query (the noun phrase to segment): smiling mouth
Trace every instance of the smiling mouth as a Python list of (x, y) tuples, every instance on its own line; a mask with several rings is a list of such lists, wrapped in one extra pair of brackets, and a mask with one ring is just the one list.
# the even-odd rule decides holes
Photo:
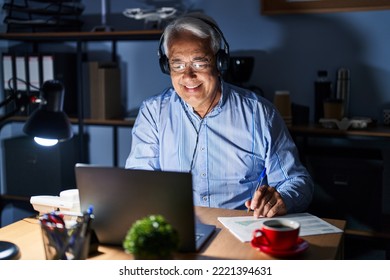
[(188, 85), (183, 86), (188, 89), (194, 89), (200, 86), (201, 85), (194, 85), (192, 86)]

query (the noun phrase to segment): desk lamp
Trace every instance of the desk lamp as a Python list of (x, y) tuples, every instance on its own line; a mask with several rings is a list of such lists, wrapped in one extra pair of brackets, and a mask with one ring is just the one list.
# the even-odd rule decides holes
[[(17, 92), (13, 89), (13, 93), (8, 96), (6, 100), (0, 103), (0, 107), (14, 101), (16, 105), (14, 110), (0, 118), (0, 122), (5, 119), (15, 114), (20, 111), (24, 111), (27, 105), (36, 103), (40, 104), (39, 108), (34, 111), (29, 118), (24, 126), (23, 131), (28, 135), (33, 136), (35, 141), (39, 144), (48, 146), (57, 144), (58, 142), (65, 141), (71, 138), (73, 134), (70, 122), (67, 116), (62, 110), (63, 106), (64, 90), (62, 83), (56, 80), (45, 81), (41, 89), (36, 88), (41, 92), (39, 98), (33, 95), (29, 96), (24, 93)], [(19, 246), (10, 242), (0, 241), (0, 260), (5, 259), (18, 259), (20, 256)], [(26, 82), (18, 79), (18, 80), (27, 84)]]
[(41, 100), (39, 108), (32, 113), (24, 126), (23, 131), (28, 135), (33, 136), (35, 141), (40, 145), (51, 146), (63, 141), (69, 140), (73, 135), (73, 134), (70, 122), (66, 114), (62, 111), (64, 95), (64, 88), (61, 82), (54, 80), (49, 80), (43, 83), (41, 94)]
[[(67, 116), (63, 111), (64, 87), (60, 81), (56, 80), (45, 81), (41, 89), (37, 88), (40, 93), (39, 97), (21, 92), (14, 91), (7, 98), (6, 100), (0, 103), (0, 107), (14, 101), (16, 108), (1, 118), (0, 121), (1, 121), (15, 114), (20, 111), (24, 111), (27, 105), (39, 103), (39, 108), (34, 111), (28, 119), (24, 126), (23, 131), (28, 135), (34, 137), (34, 139), (39, 145), (51, 146), (63, 141), (69, 140), (73, 135), (71, 124)], [(18, 81), (26, 83), (26, 82), (18, 79)]]

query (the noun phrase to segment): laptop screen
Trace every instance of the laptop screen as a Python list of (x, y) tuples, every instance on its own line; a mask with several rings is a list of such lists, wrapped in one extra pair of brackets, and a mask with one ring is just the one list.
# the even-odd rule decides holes
[(180, 240), (179, 251), (190, 252), (196, 251), (195, 238), (195, 223), (192, 187), (192, 177), (190, 173), (138, 170), (77, 164), (75, 168), (77, 187), (79, 191), (81, 211), (85, 211), (89, 206), (93, 205), (95, 218), (92, 225), (101, 244), (114, 245), (121, 245), (132, 224), (137, 220), (153, 214), (160, 214), (178, 231)]

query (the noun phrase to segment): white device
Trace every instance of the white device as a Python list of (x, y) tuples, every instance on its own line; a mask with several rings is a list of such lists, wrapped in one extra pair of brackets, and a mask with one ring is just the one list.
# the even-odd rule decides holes
[(73, 213), (76, 215), (80, 215), (80, 203), (79, 198), (78, 189), (70, 189), (61, 192), (59, 196), (42, 195), (34, 196), (30, 197), (30, 202), (33, 206), (34, 210), (38, 211), (40, 215), (46, 213), (57, 211)]

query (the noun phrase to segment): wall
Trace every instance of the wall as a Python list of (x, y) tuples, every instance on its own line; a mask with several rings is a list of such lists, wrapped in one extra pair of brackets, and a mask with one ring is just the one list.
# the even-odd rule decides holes
[[(367, 116), (382, 121), (381, 108), (390, 107), (390, 51), (390, 34), (386, 28), (390, 23), (390, 10), (376, 11), (301, 15), (288, 15), (266, 16), (260, 14), (260, 0), (237, 1), (233, 0), (200, 0), (198, 1), (181, 1), (187, 8), (200, 9), (216, 19), (229, 42), (232, 55), (239, 54), (255, 55), (256, 61), (255, 69), (249, 84), (257, 85), (263, 89), (267, 98), (272, 99), (274, 91), (280, 89), (290, 89), (293, 102), (312, 107), (314, 102), (313, 83), (318, 69), (327, 69), (335, 83), (337, 69), (342, 66), (351, 69), (351, 101), (350, 108), (351, 116)], [(127, 66), (126, 73), (128, 97), (127, 102), (128, 110), (138, 107), (143, 99), (159, 92), (164, 87), (170, 84), (168, 76), (160, 74), (156, 57), (157, 42), (143, 42), (141, 43), (120, 44), (119, 51), (122, 55), (122, 60)], [(127, 8), (142, 7), (141, 1), (111, 1), (109, 9), (111, 13), (120, 13)], [(85, 0), (88, 13), (93, 0)], [(314, 113), (311, 107), (311, 119)]]

